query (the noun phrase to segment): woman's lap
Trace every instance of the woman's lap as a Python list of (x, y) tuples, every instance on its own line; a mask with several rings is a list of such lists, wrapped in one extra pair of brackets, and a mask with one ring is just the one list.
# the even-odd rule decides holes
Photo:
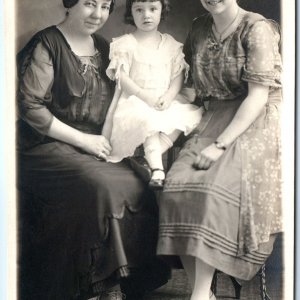
[[(19, 155), (19, 177), (18, 182), (20, 194), (20, 211), (22, 231), (26, 228), (28, 234), (21, 235), (23, 258), (32, 257), (29, 252), (35, 247), (38, 256), (34, 260), (38, 264), (37, 268), (44, 268), (46, 280), (38, 279), (43, 288), (49, 288), (53, 287), (50, 282), (48, 287), (49, 273), (53, 276), (53, 284), (61, 280), (53, 266), (57, 263), (66, 265), (62, 272), (67, 279), (72, 276), (68, 272), (74, 267), (82, 274), (89, 271), (92, 258), (89, 251), (92, 247), (100, 249), (100, 270), (97, 274), (97, 278), (103, 279), (126, 263), (130, 267), (138, 267), (155, 256), (155, 248), (158, 222), (157, 209), (153, 193), (149, 191), (125, 162), (114, 164), (98, 161), (94, 157), (82, 153), (70, 146), (57, 142), (40, 146)], [(106, 263), (108, 251), (113, 252), (120, 247), (124, 248), (114, 257), (110, 257), (110, 263)], [(138, 247), (141, 241), (148, 249), (142, 256), (138, 253), (142, 251)], [(108, 219), (118, 218), (117, 223)], [(148, 237), (142, 236), (144, 229)], [(126, 258), (115, 263), (122, 256)], [(22, 199), (28, 194), (30, 199)], [(111, 226), (112, 222), (118, 227)], [(27, 269), (23, 267), (25, 274)]]
[[(40, 145), (29, 151), (21, 153), (19, 163), (21, 172), (25, 172), (22, 178), (22, 183), (30, 182), (30, 185), (38, 189), (40, 185), (47, 182), (53, 186), (58, 185), (64, 187), (73, 183), (73, 180), (96, 186), (100, 185), (101, 188), (112, 186), (114, 190), (120, 191), (119, 186), (126, 187), (130, 184), (131, 188), (128, 193), (132, 192), (134, 194), (133, 190), (142, 191), (144, 188), (141, 182), (131, 169), (124, 162), (115, 164), (108, 163), (101, 161), (90, 155), (83, 153), (79, 150), (71, 146), (58, 142)], [(64, 181), (63, 185), (60, 180)]]
[(89, 222), (97, 225), (101, 231), (101, 236), (104, 238), (107, 233), (107, 218), (122, 218), (126, 208), (133, 213), (138, 211), (143, 207), (151, 207), (155, 206), (153, 193), (146, 189), (143, 183), (127, 165), (125, 162), (114, 164), (99, 161), (90, 155), (82, 154), (72, 147), (59, 143), (50, 143), (52, 144), (42, 145), (35, 149), (20, 156), (19, 165), (19, 188), (21, 192), (25, 192), (33, 194), (36, 200), (36, 204), (39, 208), (47, 211), (47, 220), (53, 223), (53, 227), (57, 229), (59, 222), (63, 226), (64, 223), (68, 224), (67, 218), (70, 218), (71, 226), (87, 226)]
[[(214, 103), (211, 109), (204, 115), (198, 128), (198, 132), (187, 141), (173, 165), (167, 176), (164, 191), (159, 201), (160, 219), (160, 227), (158, 247), (158, 254), (165, 255), (190, 255), (198, 257), (214, 267), (234, 276), (247, 279), (254, 275), (261, 265), (271, 252), (274, 240), (272, 236), (272, 232), (268, 235), (269, 239), (257, 240), (257, 245), (251, 249), (242, 249), (243, 245), (252, 246), (252, 242), (256, 237), (255, 224), (241, 223), (242, 205), (248, 207), (242, 189), (242, 179), (245, 172), (243, 159), (247, 156), (247, 148), (242, 147), (242, 141), (247, 139), (252, 147), (266, 141), (257, 138), (261, 131), (259, 126), (256, 132), (252, 130), (253, 136), (249, 137), (248, 131), (229, 146), (221, 158), (207, 170), (195, 170), (192, 165), (199, 153), (215, 140), (234, 114), (239, 104), (232, 102), (227, 109), (227, 103), (222, 103), (219, 108), (219, 103)], [(248, 228), (250, 233), (241, 237), (241, 229)], [(256, 196), (249, 200), (254, 205), (257, 201)], [(255, 124), (265, 119), (263, 113)], [(278, 148), (274, 147), (268, 151), (276, 152)], [(267, 190), (271, 187), (266, 185), (263, 189)], [(258, 169), (265, 167), (261, 164)], [(269, 124), (263, 124), (264, 128)], [(271, 155), (271, 152), (263, 155)]]
[[(167, 177), (168, 182), (159, 201), (160, 219), (159, 239), (157, 253), (161, 255), (188, 255), (197, 257), (219, 270), (236, 277), (247, 280), (255, 275), (272, 250), (273, 238), (267, 243), (259, 245), (258, 249), (248, 254), (238, 255), (239, 247), (240, 205), (240, 180), (241, 176), (239, 164), (229, 160), (231, 156), (238, 155), (237, 149), (221, 162), (208, 172), (195, 170), (191, 165), (197, 151), (192, 150), (194, 145), (189, 145), (180, 155)], [(209, 141), (204, 139), (203, 146)]]
[[(149, 198), (153, 200), (153, 196), (145, 187), (130, 168), (123, 162), (116, 164), (108, 163), (96, 160), (93, 156), (81, 153), (76, 149), (71, 146), (57, 142), (48, 144), (39, 146), (32, 150), (20, 156), (19, 167), (19, 188), (23, 191), (30, 192), (39, 200), (38, 204), (49, 212), (53, 211), (53, 223), (58, 226), (60, 215), (62, 224), (63, 224), (67, 217), (71, 218), (72, 224), (82, 222), (82, 220), (87, 219), (94, 223), (99, 224), (102, 237), (106, 234), (104, 228), (106, 227), (105, 218), (111, 217), (122, 218), (126, 207), (133, 211), (138, 211), (144, 202)], [(59, 215), (54, 213), (59, 211)]]

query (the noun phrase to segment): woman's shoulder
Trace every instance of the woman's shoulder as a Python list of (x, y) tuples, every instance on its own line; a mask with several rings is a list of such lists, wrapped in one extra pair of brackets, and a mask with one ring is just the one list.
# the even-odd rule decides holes
[(192, 47), (192, 48), (197, 44), (204, 42), (208, 37), (208, 33), (209, 33), (212, 26), (213, 22), (212, 16), (208, 13), (206, 13), (201, 15), (194, 19), (193, 18), (192, 24), (190, 28), (189, 33), (185, 42), (186, 47), (185, 50), (186, 52), (188, 48)]
[(205, 13), (193, 19), (192, 24), (192, 29), (196, 30), (200, 28), (202, 29), (203, 28), (207, 26), (211, 26), (211, 25), (213, 21), (212, 17), (209, 13)]
[(250, 12), (246, 11), (243, 17), (243, 21), (245, 24), (246, 25), (250, 27), (251, 26), (258, 23), (258, 22), (263, 21), (264, 24), (271, 24), (272, 26), (279, 27), (279, 24), (275, 21), (271, 19), (269, 19), (258, 13)]
[(30, 38), (25, 46), (25, 47), (29, 47), (27, 46), (30, 45), (34, 43), (37, 43), (43, 40), (49, 40), (58, 34), (57, 30), (55, 25), (44, 28), (38, 31)]
[(242, 29), (245, 34), (250, 31), (255, 27), (260, 26), (271, 28), (275, 32), (280, 33), (279, 24), (275, 21), (271, 19), (268, 19), (259, 13), (251, 12), (246, 11), (244, 15), (242, 21), (242, 25), (243, 23)]
[(96, 33), (92, 35), (94, 42), (95, 46), (99, 52), (103, 54), (105, 56), (103, 57), (108, 57), (109, 53), (109, 43), (104, 37), (97, 33)]
[[(52, 50), (55, 49), (55, 37), (58, 33), (56, 28), (57, 27), (53, 25), (45, 28), (35, 33), (21, 50), (17, 53), (17, 57), (18, 77), (22, 76), (27, 68), (31, 61), (34, 56), (35, 50), (39, 51), (39, 54), (51, 53)], [(41, 46), (43, 47), (38, 47)]]
[(208, 13), (204, 13), (206, 14), (203, 14), (194, 19), (193, 20), (190, 30), (189, 35), (192, 40), (198, 40), (205, 39), (209, 30), (209, 28), (211, 28), (213, 21), (212, 16)]
[(262, 15), (258, 13), (247, 11), (244, 12), (243, 20), (244, 22), (252, 24), (256, 22), (261, 20), (265, 20), (266, 18)]
[(246, 32), (250, 30), (253, 26), (255, 24), (258, 22), (266, 20), (266, 18), (262, 15), (258, 13), (246, 11), (243, 12), (241, 23), (243, 25), (241, 26), (243, 31)]
[(57, 33), (57, 29), (56, 25), (52, 25), (47, 27), (46, 27), (40, 30), (33, 35), (33, 38), (37, 36), (41, 36), (55, 34)]
[(18, 63), (24, 56), (28, 56), (28, 54), (31, 56), (34, 50), (37, 46), (38, 44), (42, 44), (48, 51), (52, 49), (54, 49), (57, 39), (61, 38), (59, 34), (58, 30), (55, 25), (53, 25), (45, 28), (35, 33), (17, 55), (17, 57)]

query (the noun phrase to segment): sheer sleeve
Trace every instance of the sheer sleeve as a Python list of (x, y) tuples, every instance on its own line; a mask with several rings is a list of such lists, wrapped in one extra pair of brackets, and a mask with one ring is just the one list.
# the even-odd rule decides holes
[(51, 93), (51, 89), (53, 82), (54, 74), (52, 62), (46, 49), (39, 43), (34, 50), (30, 59), (30, 62), (20, 76), (19, 81), (18, 101), (20, 117), (27, 123), (41, 134), (46, 136), (53, 119), (52, 113), (48, 110), (47, 105), (52, 101)]
[(267, 86), (274, 87), (281, 87), (281, 60), (279, 52), (279, 46), (280, 36), (278, 30), (278, 28), (274, 22), (267, 20), (259, 21), (254, 24), (247, 35), (246, 46), (246, 55), (247, 57), (242, 76), (242, 80), (250, 82), (257, 83)]
[(123, 37), (119, 38), (113, 40), (113, 41), (110, 45), (110, 53), (109, 55), (110, 63), (106, 71), (108, 77), (112, 80), (117, 81), (117, 84), (120, 89), (120, 83), (119, 81), (121, 68), (128, 75), (129, 75), (131, 63), (132, 61), (132, 48), (131, 46), (132, 44), (126, 36)]

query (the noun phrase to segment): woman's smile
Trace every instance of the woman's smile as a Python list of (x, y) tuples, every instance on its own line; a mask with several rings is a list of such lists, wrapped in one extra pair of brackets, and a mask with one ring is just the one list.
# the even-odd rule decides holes
[(88, 25), (88, 27), (100, 26), (101, 22), (95, 22), (88, 21), (84, 22)]
[(86, 21), (86, 23), (93, 25), (98, 26), (102, 23), (100, 22)]
[(222, 0), (211, 0), (206, 2), (208, 3), (207, 4), (212, 6), (216, 6), (217, 4), (222, 2)]

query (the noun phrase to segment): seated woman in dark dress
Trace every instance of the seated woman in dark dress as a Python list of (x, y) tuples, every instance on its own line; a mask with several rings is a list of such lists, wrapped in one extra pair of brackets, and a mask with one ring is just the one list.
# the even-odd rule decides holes
[[(167, 281), (168, 271), (155, 256), (155, 248), (157, 229), (157, 210), (153, 195), (124, 161), (116, 164), (105, 163), (105, 159), (111, 150), (109, 143), (101, 134), (102, 126), (113, 95), (114, 85), (105, 74), (108, 63), (109, 45), (102, 37), (94, 34), (106, 21), (114, 6), (114, 0), (63, 0), (64, 6), (67, 10), (65, 20), (58, 25), (49, 27), (37, 33), (18, 55), (18, 102), (20, 117), (18, 125), (18, 176), (20, 224), (20, 262), (19, 285), (20, 299), (48, 299), (53, 300), (86, 299), (95, 295), (102, 299), (123, 299), (124, 295), (120, 292), (120, 281), (124, 286), (123, 293), (134, 280), (134, 275), (141, 281), (130, 289), (137, 292), (141, 289), (151, 288), (144, 283), (151, 283), (153, 288)], [(156, 263), (160, 266), (159, 270), (150, 269)], [(144, 281), (141, 274), (148, 278)]]

